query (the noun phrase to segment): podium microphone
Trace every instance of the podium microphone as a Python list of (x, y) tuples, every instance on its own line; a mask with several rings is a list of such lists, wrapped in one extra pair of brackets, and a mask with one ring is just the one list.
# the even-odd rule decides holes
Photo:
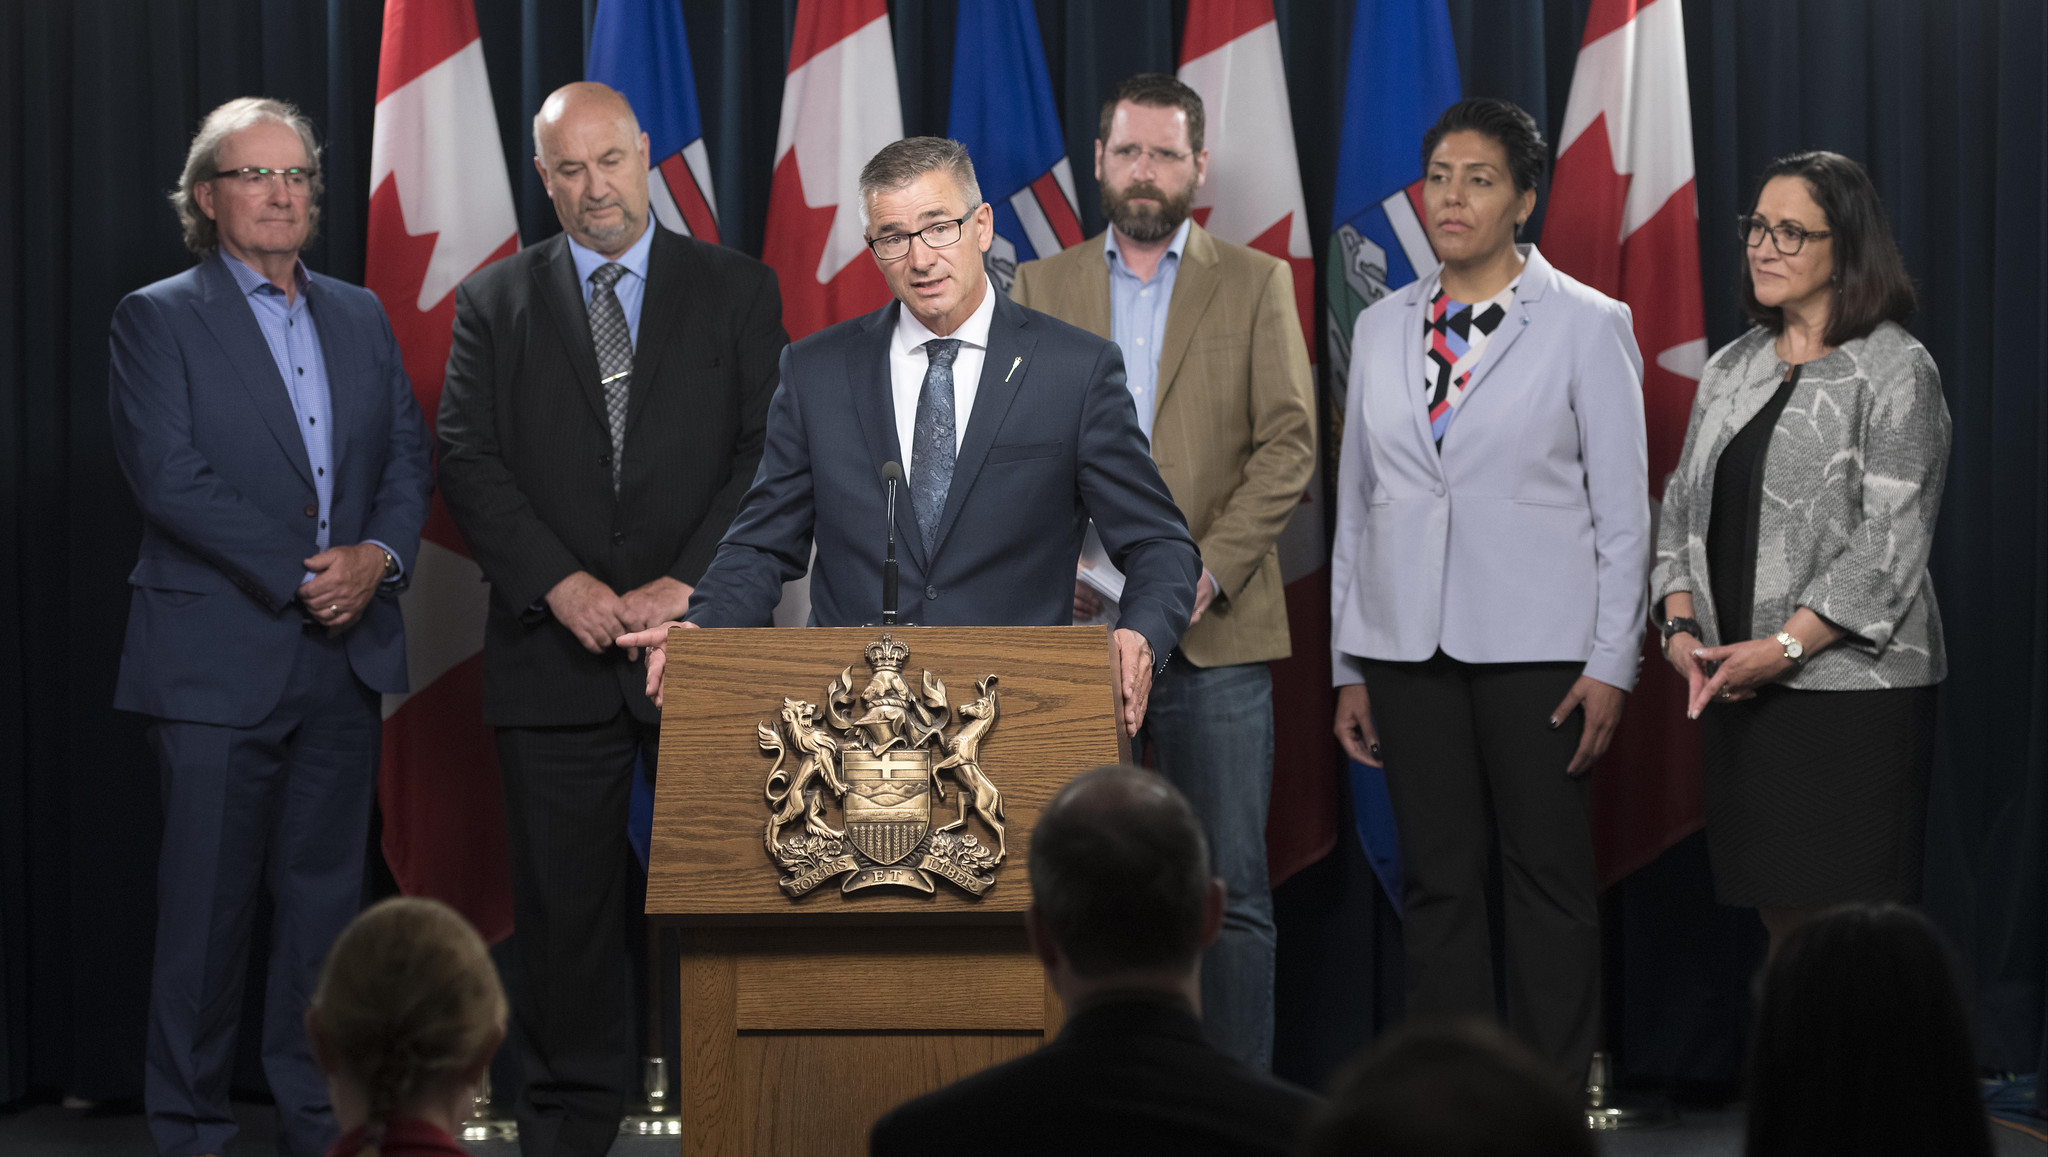
[(886, 463), (882, 470), (882, 478), (886, 487), (887, 547), (883, 570), (883, 604), (882, 624), (886, 626), (896, 625), (898, 616), (898, 570), (894, 532), (894, 510), (898, 485), (903, 481), (903, 472), (899, 463), (893, 460)]

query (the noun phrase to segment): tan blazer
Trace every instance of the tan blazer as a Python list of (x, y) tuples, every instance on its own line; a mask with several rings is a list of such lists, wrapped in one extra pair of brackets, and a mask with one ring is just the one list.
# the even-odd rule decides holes
[[(1273, 256), (1219, 240), (1192, 225), (1176, 279), (1160, 354), (1152, 439), (1152, 454), (1219, 588), (1216, 600), (1180, 640), (1184, 656), (1201, 667), (1280, 659), (1291, 654), (1277, 540), (1311, 479), (1316, 450), (1312, 380), (1288, 265)], [(1017, 302), (1107, 338), (1111, 330), (1111, 292), (1101, 235), (1053, 256), (1019, 266), (1012, 294)]]

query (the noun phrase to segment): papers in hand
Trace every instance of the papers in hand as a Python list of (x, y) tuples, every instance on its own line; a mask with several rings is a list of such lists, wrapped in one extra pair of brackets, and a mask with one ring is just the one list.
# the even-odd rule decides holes
[(1125, 576), (1110, 560), (1092, 520), (1087, 529), (1081, 556), (1077, 568), (1077, 578), (1102, 595), (1104, 602), (1101, 614), (1087, 621), (1088, 624), (1101, 623), (1115, 624), (1118, 617), (1118, 609), (1125, 583)]

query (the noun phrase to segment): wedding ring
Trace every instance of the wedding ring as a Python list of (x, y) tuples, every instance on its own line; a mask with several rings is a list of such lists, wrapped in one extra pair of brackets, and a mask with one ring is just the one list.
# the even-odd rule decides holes
[(338, 604), (330, 604), (330, 614), (336, 614), (339, 610)]

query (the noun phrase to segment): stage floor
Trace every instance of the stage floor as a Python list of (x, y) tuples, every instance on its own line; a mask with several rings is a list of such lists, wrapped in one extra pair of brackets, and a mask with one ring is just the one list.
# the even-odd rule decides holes
[[(0, 1152), (10, 1157), (155, 1157), (142, 1116), (137, 1112), (111, 1113), (75, 1111), (51, 1104), (0, 1113)], [(1674, 1129), (1601, 1135), (1601, 1152), (1609, 1157), (1740, 1157), (1743, 1113), (1738, 1109), (1686, 1113)], [(276, 1157), (272, 1112), (265, 1104), (237, 1103), (237, 1115), (244, 1127), (232, 1157)], [(2048, 1143), (1994, 1123), (1993, 1132), (1998, 1157), (2041, 1157), (2048, 1154)], [(622, 1137), (611, 1151), (612, 1157), (674, 1157), (677, 1151), (674, 1138)], [(508, 1141), (470, 1145), (473, 1157), (517, 1157), (517, 1145)]]

